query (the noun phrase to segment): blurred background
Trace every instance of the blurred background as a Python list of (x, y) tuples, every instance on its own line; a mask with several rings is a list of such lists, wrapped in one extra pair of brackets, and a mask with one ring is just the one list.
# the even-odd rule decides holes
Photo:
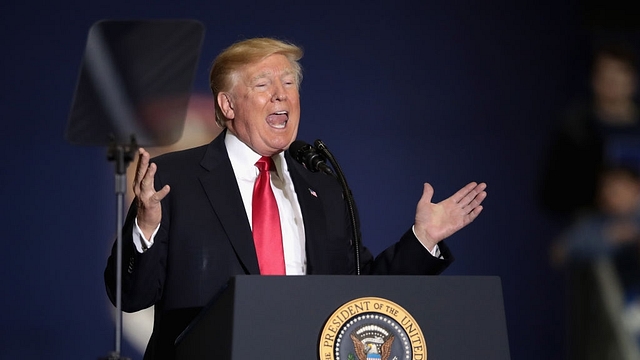
[[(559, 126), (570, 103), (592, 99), (592, 57), (599, 44), (622, 41), (637, 53), (640, 48), (640, 14), (636, 6), (614, 1), (541, 1), (525, 4), (509, 1), (378, 1), (266, 2), (243, 0), (228, 2), (122, 1), (7, 1), (1, 7), (2, 81), (0, 103), (2, 130), (0, 158), (1, 279), (0, 359), (96, 359), (113, 349), (112, 308), (104, 291), (103, 272), (116, 232), (113, 164), (106, 160), (106, 148), (70, 145), (63, 139), (89, 27), (100, 19), (197, 19), (205, 25), (206, 31), (193, 89), (185, 133), (191, 135), (178, 146), (191, 146), (208, 142), (217, 131), (213, 122), (213, 104), (208, 87), (208, 68), (216, 54), (235, 41), (256, 36), (271, 36), (291, 41), (304, 47), (300, 140), (322, 139), (339, 160), (359, 205), (364, 243), (376, 254), (393, 242), (411, 225), (423, 182), (430, 182), (436, 190), (434, 201), (441, 201), (470, 181), (487, 181), (489, 195), (480, 218), (447, 241), (457, 259), (443, 275), (489, 275), (501, 277), (512, 359), (565, 359), (586, 343), (575, 331), (575, 284), (565, 261), (552, 261), (552, 251), (576, 217), (575, 213), (551, 211), (543, 206), (540, 193)], [(144, 330), (132, 330), (144, 315), (140, 313), (128, 328), (122, 355), (141, 360), (139, 342), (144, 342)], [(615, 270), (607, 280), (586, 282), (589, 289), (617, 283)], [(592, 313), (586, 310), (583, 320), (588, 321)]]

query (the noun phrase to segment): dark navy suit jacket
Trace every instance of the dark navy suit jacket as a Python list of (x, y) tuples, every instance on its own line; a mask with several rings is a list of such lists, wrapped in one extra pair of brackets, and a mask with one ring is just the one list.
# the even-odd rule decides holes
[[(133, 312), (155, 305), (153, 333), (145, 354), (145, 359), (172, 359), (174, 339), (181, 333), (202, 307), (209, 303), (235, 274), (260, 274), (250, 226), (225, 145), (224, 132), (207, 145), (163, 155), (152, 160), (158, 165), (155, 181), (156, 190), (169, 183), (171, 191), (162, 202), (162, 221), (153, 245), (145, 253), (139, 253), (133, 245), (132, 234), (137, 208), (134, 200), (127, 216), (123, 229), (123, 256), (122, 307), (124, 311)], [(285, 156), (304, 220), (308, 274), (351, 274), (355, 272), (351, 224), (340, 185), (334, 178), (320, 173), (312, 173), (296, 162), (287, 153)], [(443, 259), (433, 258), (409, 230), (397, 242), (375, 258), (365, 247), (360, 250), (361, 273), (366, 274), (438, 274), (446, 268), (453, 259), (447, 246), (441, 242), (440, 247)], [(110, 300), (115, 301), (115, 277), (116, 247), (115, 244), (104, 274)]]

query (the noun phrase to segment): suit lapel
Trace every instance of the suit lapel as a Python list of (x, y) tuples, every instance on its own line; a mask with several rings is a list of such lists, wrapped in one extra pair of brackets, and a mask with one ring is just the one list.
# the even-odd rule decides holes
[(225, 132), (223, 131), (218, 137), (211, 142), (201, 162), (201, 166), (209, 171), (200, 177), (200, 181), (205, 191), (209, 201), (220, 221), (243, 267), (248, 274), (259, 274), (259, 267), (251, 230), (237, 183), (224, 143)]

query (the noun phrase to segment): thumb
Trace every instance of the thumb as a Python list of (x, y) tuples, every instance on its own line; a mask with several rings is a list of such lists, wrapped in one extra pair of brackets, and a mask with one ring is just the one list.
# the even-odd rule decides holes
[(432, 186), (428, 183), (424, 183), (423, 193), (422, 197), (424, 201), (431, 202), (434, 192), (434, 190)]

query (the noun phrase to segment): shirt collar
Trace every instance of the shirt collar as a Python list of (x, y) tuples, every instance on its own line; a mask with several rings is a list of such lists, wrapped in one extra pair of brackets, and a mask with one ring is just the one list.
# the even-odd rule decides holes
[[(235, 174), (238, 179), (255, 180), (258, 174), (258, 170), (255, 164), (262, 156), (255, 152), (230, 131), (226, 131), (225, 138), (225, 144), (229, 158)], [(281, 178), (282, 171), (287, 171), (287, 165), (284, 156), (284, 151), (272, 156), (275, 166), (275, 175)]]

